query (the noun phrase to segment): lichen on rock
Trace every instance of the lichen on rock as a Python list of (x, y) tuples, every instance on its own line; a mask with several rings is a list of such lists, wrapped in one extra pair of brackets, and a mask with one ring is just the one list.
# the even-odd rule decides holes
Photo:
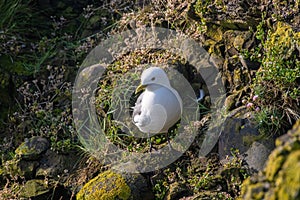
[(264, 171), (261, 173), (245, 180), (241, 191), (241, 195), (240, 199), (250, 199), (248, 200), (263, 199), (268, 200), (279, 199), (292, 200), (300, 198), (300, 170), (299, 172), (300, 164), (300, 120), (298, 120), (293, 129), (283, 136), (277, 139), (277, 147), (270, 155)]
[(15, 150), (16, 154), (23, 158), (27, 160), (35, 160), (44, 152), (48, 149), (50, 145), (47, 139), (42, 137), (36, 136), (33, 137), (29, 139), (27, 139)]
[(131, 194), (131, 191), (125, 180), (121, 175), (110, 170), (108, 170), (98, 175), (98, 176), (86, 183), (76, 196), (78, 200), (113, 200), (119, 198), (117, 199), (125, 200), (129, 199)]

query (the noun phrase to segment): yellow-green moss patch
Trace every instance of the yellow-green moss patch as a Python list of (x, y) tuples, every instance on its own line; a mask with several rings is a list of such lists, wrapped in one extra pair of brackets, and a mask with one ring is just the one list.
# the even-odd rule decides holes
[(130, 195), (131, 195), (131, 191), (125, 180), (121, 175), (110, 170), (108, 170), (98, 175), (98, 176), (86, 183), (76, 196), (78, 200), (113, 200), (119, 198), (117, 199), (125, 200), (129, 199)]
[(281, 168), (283, 161), (284, 163), (285, 158), (284, 156), (280, 156), (277, 154), (276, 153), (276, 149), (274, 153), (270, 155), (268, 162), (265, 169), (266, 173), (266, 178), (269, 180), (273, 180), (276, 175)]
[(275, 185), (277, 185), (276, 192), (277, 199), (299, 199), (300, 197), (300, 181), (299, 183), (300, 177), (300, 150), (297, 151), (293, 152), (287, 157), (287, 158), (279, 174), (279, 176), (276, 180), (276, 181)]

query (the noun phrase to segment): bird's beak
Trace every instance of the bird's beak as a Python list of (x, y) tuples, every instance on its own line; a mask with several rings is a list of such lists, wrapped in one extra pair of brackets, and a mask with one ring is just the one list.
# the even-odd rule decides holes
[(136, 94), (145, 89), (146, 86), (141, 84), (136, 88), (135, 93)]

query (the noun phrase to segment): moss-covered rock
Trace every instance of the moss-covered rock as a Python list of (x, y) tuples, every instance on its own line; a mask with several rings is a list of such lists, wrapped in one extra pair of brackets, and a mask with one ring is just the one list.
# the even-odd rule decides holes
[(299, 199), (300, 197), (300, 181), (299, 183), (300, 177), (300, 149), (298, 150), (290, 153), (287, 157), (285, 162), (282, 167), (282, 170), (279, 172), (278, 177), (275, 182), (276, 187), (277, 185), (276, 195), (273, 196), (275, 196), (279, 199)]
[(258, 132), (257, 128), (253, 125), (249, 119), (252, 113), (245, 107), (240, 107), (230, 112), (225, 121), (219, 140), (218, 147), (219, 147), (218, 151), (221, 159), (225, 159), (232, 154), (232, 149), (238, 149), (240, 154), (244, 157), (245, 162), (253, 173), (262, 170), (267, 159), (271, 152), (274, 148), (274, 138), (267, 138), (263, 136)]
[(154, 196), (152, 192), (148, 186), (146, 179), (140, 174), (125, 173), (120, 173), (110, 170), (109, 170), (100, 174), (96, 177), (85, 184), (76, 196), (78, 200), (99, 200), (112, 200), (116, 199), (121, 200), (133, 200), (138, 199), (149, 200), (153, 200)]
[(123, 177), (119, 174), (109, 170), (104, 172), (100, 174), (96, 177), (83, 186), (83, 187), (76, 196), (78, 200), (111, 200), (118, 199), (125, 200), (129, 199), (131, 195), (131, 191), (128, 185)]
[(241, 193), (241, 199), (263, 199), (268, 200), (279, 199), (292, 200), (300, 198), (300, 170), (300, 120), (298, 120), (293, 129), (283, 136), (277, 139), (277, 146), (275, 150), (270, 155), (266, 166), (263, 172), (244, 181), (243, 186)]
[(40, 157), (41, 154), (47, 150), (50, 146), (50, 145), (47, 139), (42, 137), (40, 137), (36, 136), (29, 139), (26, 139), (14, 152), (22, 158), (28, 160), (35, 160)]
[(4, 162), (0, 168), (0, 175), (7, 177), (21, 177), (27, 179), (33, 178), (35, 175), (35, 171), (37, 167), (40, 164), (36, 161), (29, 161), (23, 160), (16, 158), (12, 159), (5, 162)]
[(24, 183), (24, 185), (19, 184), (15, 187), (21, 188), (18, 195), (18, 199), (32, 199), (36, 200), (55, 199), (71, 199), (71, 196), (68, 190), (63, 186), (57, 182), (49, 179), (33, 179)]
[(40, 160), (39, 161), (40, 165), (36, 168), (35, 173), (36, 177), (44, 177), (44, 176), (53, 178), (61, 175), (65, 173), (64, 171), (71, 171), (76, 164), (80, 159), (76, 153), (77, 152), (68, 153), (70, 154), (65, 154), (55, 153), (55, 152), (51, 150), (47, 150)]
[(51, 191), (45, 180), (33, 180), (35, 179), (27, 181), (21, 191), (21, 196), (26, 197), (28, 198), (37, 196), (45, 194)]

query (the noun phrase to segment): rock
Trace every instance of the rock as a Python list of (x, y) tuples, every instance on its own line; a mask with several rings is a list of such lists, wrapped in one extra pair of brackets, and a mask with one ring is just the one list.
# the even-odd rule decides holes
[(266, 143), (255, 141), (250, 145), (250, 148), (244, 153), (245, 157), (244, 159), (250, 168), (251, 169), (255, 172), (257, 172), (263, 170), (263, 168), (267, 159), (270, 154), (272, 149), (273, 149), (273, 145), (270, 147), (268, 147), (268, 143), (264, 142)]
[[(201, 18), (202, 14), (205, 19), (206, 23), (211, 24), (217, 24), (227, 29), (243, 30), (247, 30), (251, 27), (255, 28), (260, 20), (262, 3), (256, 1), (234, 0), (229, 1), (227, 0), (221, 3), (212, 1), (207, 7), (210, 8), (205, 12), (199, 14)], [(203, 1), (197, 1), (198, 3)]]
[(47, 194), (44, 198), (49, 195), (50, 189), (45, 180), (36, 180), (35, 179), (27, 181), (21, 191), (21, 195), (19, 195), (26, 198), (30, 198), (40, 196)]
[(256, 127), (252, 124), (248, 118), (251, 113), (247, 112), (246, 108), (241, 107), (232, 111), (230, 115), (227, 118), (223, 126), (224, 126), (219, 138), (218, 149), (220, 160), (224, 160), (229, 155), (230, 157), (232, 149), (238, 149), (240, 153), (245, 160), (252, 172), (256, 172), (262, 169), (271, 151), (274, 147), (274, 140), (271, 138), (265, 138), (261, 136)]
[(29, 179), (34, 178), (36, 169), (39, 164), (37, 161), (32, 161), (20, 160), (18, 164), (19, 172), (19, 176), (21, 176), (25, 178), (25, 179)]
[(269, 200), (278, 199), (292, 200), (296, 199), (300, 199), (300, 169), (300, 120), (298, 120), (293, 129), (286, 134), (287, 135), (282, 136), (276, 140), (276, 147), (270, 155), (266, 164), (266, 166), (262, 172), (245, 180), (242, 189), (240, 199), (252, 200), (261, 199)]
[[(53, 178), (57, 178), (59, 175), (62, 182), (62, 175), (67, 175), (66, 171), (68, 172), (72, 170), (80, 158), (75, 154), (58, 154), (48, 149), (45, 153), (41, 155), (37, 154), (33, 156), (29, 156), (29, 159), (24, 159), (17, 157), (11, 160), (5, 162), (5, 168), (3, 169), (3, 173), (8, 175), (15, 176), (23, 177), (28, 180), (36, 177), (40, 178), (44, 177)], [(39, 157), (39, 159), (33, 160), (33, 157)]]
[(131, 195), (132, 195), (131, 199), (137, 199), (150, 200), (154, 199), (154, 196), (152, 192), (149, 188), (146, 180), (141, 174), (123, 173), (122, 175), (126, 181), (131, 190)]
[(210, 38), (217, 43), (218, 42), (220, 42), (223, 38), (223, 33), (224, 31), (222, 27), (214, 25), (215, 24), (213, 24), (209, 26), (206, 33), (209, 38)]
[(38, 165), (38, 162), (36, 161), (28, 161), (17, 159), (11, 159), (13, 160), (9, 160), (4, 163), (3, 164), (1, 169), (0, 170), (1, 175), (3, 175), (11, 177), (21, 177), (27, 179), (33, 178), (35, 174), (35, 170)]
[(96, 177), (85, 184), (77, 194), (76, 197), (79, 200), (89, 200), (112, 199), (119, 199), (123, 200), (132, 199), (132, 200), (137, 199), (143, 199), (147, 200), (154, 199), (154, 196), (148, 188), (145, 179), (139, 174), (122, 174), (109, 170), (100, 174)]
[(20, 191), (20, 197), (36, 200), (55, 199), (71, 199), (71, 195), (70, 192), (56, 182), (51, 181), (47, 179), (42, 180), (40, 179), (34, 179), (27, 181)]
[(300, 197), (300, 167), (300, 150), (298, 149), (297, 151), (293, 152), (290, 153), (283, 164), (281, 169), (275, 182), (276, 187), (276, 193), (275, 193), (278, 199), (299, 199)]
[(124, 200), (128, 199), (131, 195), (131, 191), (129, 187), (126, 183), (122, 176), (113, 172), (109, 171), (108, 171), (101, 174), (87, 183), (80, 191), (77, 195), (77, 199), (109, 199), (109, 198), (113, 199), (118, 198)]
[(51, 150), (47, 150), (45, 154), (41, 159), (40, 161), (40, 165), (37, 169), (36, 172), (36, 176), (38, 177), (43, 176), (52, 177), (56, 177), (61, 174), (63, 174), (65, 170), (70, 171), (71, 171), (80, 158), (75, 154), (74, 155), (70, 154), (58, 154), (54, 152)]
[(224, 193), (223, 195), (222, 192), (218, 191), (205, 190), (201, 192), (201, 193), (193, 195), (193, 196), (188, 197), (184, 197), (178, 200), (203, 200), (220, 199), (226, 199), (227, 195), (226, 197)]
[(235, 106), (237, 99), (237, 95), (239, 94), (235, 93), (232, 93), (234, 94), (231, 94), (227, 97), (226, 98), (224, 104), (227, 111), (231, 110), (235, 108)]
[(44, 152), (48, 149), (50, 145), (47, 139), (42, 137), (36, 136), (33, 137), (24, 141), (15, 151), (15, 153), (21, 157), (22, 159), (29, 160), (37, 160), (41, 155)]

